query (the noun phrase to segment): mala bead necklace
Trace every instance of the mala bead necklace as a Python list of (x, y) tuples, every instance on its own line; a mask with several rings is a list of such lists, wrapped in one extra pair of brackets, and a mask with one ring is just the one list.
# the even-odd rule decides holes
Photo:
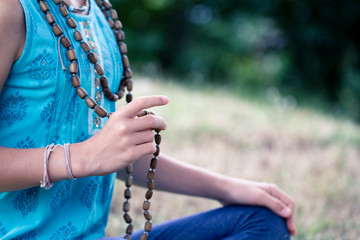
[[(84, 41), (81, 33), (77, 28), (77, 24), (73, 18), (69, 17), (68, 6), (63, 0), (53, 0), (55, 4), (59, 6), (59, 10), (61, 14), (65, 19), (68, 26), (74, 30), (74, 38), (80, 44), (81, 48), (87, 56), (89, 60), (94, 66), (96, 73), (100, 78), (95, 80), (100, 82), (103, 93), (109, 100), (116, 101), (124, 97), (126, 88), (127, 92), (126, 97), (126, 102), (129, 103), (133, 100), (131, 92), (133, 90), (132, 73), (127, 55), (127, 47), (124, 42), (125, 38), (125, 34), (122, 30), (122, 24), (119, 19), (116, 11), (108, 0), (95, 0), (97, 4), (102, 11), (110, 26), (115, 36), (121, 55), (124, 69), (122, 78), (115, 94), (110, 90), (106, 76), (102, 66), (98, 63), (98, 59), (95, 52), (91, 51), (91, 48), (88, 43)], [(70, 62), (69, 69), (71, 76), (71, 82), (76, 91), (78, 96), (83, 99), (89, 108), (94, 110), (97, 115), (103, 118), (112, 116), (103, 107), (99, 105), (95, 99), (89, 96), (85, 89), (81, 87), (81, 82), (78, 73), (78, 66), (77, 55), (72, 43), (65, 35), (61, 27), (57, 24), (54, 16), (50, 11), (49, 7), (44, 0), (37, 0), (41, 10), (45, 15), (46, 20), (52, 28), (53, 32), (58, 39), (60, 46), (60, 42), (67, 50), (67, 57)], [(145, 231), (139, 240), (146, 240), (152, 228), (152, 216), (150, 212), (150, 200), (152, 197), (155, 186), (154, 177), (155, 179), (155, 171), (158, 161), (157, 157), (159, 156), (161, 139), (160, 130), (154, 129), (155, 133), (154, 138), (156, 146), (156, 150), (153, 154), (147, 176), (147, 183), (148, 189), (145, 195), (145, 200), (143, 204), (144, 216), (146, 220), (144, 227)], [(126, 167), (127, 176), (125, 182), (126, 188), (124, 192), (125, 201), (123, 205), (124, 219), (128, 226), (127, 226), (125, 238), (130, 239), (134, 228), (131, 217), (129, 214), (130, 209), (131, 189), (133, 181), (132, 173), (134, 167), (130, 165)], [(152, 112), (143, 111), (136, 116), (141, 117), (147, 115), (153, 115)]]

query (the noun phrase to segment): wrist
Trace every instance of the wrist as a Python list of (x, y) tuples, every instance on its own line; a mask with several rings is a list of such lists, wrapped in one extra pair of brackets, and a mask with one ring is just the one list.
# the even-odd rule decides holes
[(87, 161), (87, 156), (90, 156), (89, 151), (87, 147), (86, 140), (85, 142), (75, 143), (70, 145), (70, 151), (71, 163), (72, 175), (76, 178), (80, 178), (84, 177), (91, 176), (91, 172), (89, 164), (89, 161)]

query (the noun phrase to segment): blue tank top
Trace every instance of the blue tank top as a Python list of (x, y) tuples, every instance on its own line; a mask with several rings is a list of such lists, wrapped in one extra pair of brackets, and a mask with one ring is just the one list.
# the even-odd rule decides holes
[[(52, 143), (59, 144), (81, 142), (98, 132), (105, 123), (106, 119), (98, 119), (97, 115), (93, 112), (77, 94), (71, 83), (69, 71), (63, 71), (61, 59), (64, 63), (65, 68), (70, 69), (66, 49), (58, 42), (39, 7), (39, 3), (35, 0), (20, 0), (25, 14), (27, 33), (25, 47), (21, 56), (13, 66), (2, 90), (0, 96), (0, 146), (12, 148), (35, 148), (44, 147)], [(115, 173), (104, 177), (96, 176), (79, 179), (73, 181), (67, 180), (55, 183), (48, 191), (38, 187), (12, 192), (0, 193), (0, 239), (93, 239), (103, 237), (108, 217), (115, 178)], [(100, 9), (94, 0), (89, 0), (90, 9), (88, 15), (79, 15), (70, 12), (70, 16), (75, 20), (84, 39), (98, 55), (111, 89), (115, 93), (123, 70), (120, 53), (113, 33)], [(115, 111), (115, 104), (104, 96), (95, 82), (96, 76), (93, 64), (91, 64), (73, 35), (74, 30), (68, 27), (65, 19), (60, 15), (59, 6), (50, 0), (46, 0), (52, 13), (64, 32), (64, 35), (70, 39), (77, 53), (81, 86), (108, 111)]]

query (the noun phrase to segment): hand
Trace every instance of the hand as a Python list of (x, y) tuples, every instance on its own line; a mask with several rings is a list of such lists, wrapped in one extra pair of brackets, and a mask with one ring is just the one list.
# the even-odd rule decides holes
[(75, 177), (81, 177), (97, 175), (104, 175), (121, 170), (142, 156), (154, 153), (156, 150), (153, 140), (154, 139), (153, 130), (155, 129), (166, 130), (166, 123), (162, 117), (153, 115), (148, 115), (141, 117), (134, 117), (143, 110), (156, 106), (166, 105), (168, 102), (168, 98), (163, 96), (151, 96), (138, 98), (115, 112), (111, 116), (101, 131), (83, 143), (86, 151), (84, 162), (81, 166), (81, 171), (78, 176), (74, 173)]
[(296, 229), (294, 221), (294, 202), (287, 194), (274, 184), (254, 182), (240, 179), (229, 178), (226, 185), (226, 192), (220, 201), (223, 205), (239, 204), (254, 205), (263, 206), (268, 208), (272, 210), (273, 212), (286, 219), (287, 227), (291, 235), (296, 235)]

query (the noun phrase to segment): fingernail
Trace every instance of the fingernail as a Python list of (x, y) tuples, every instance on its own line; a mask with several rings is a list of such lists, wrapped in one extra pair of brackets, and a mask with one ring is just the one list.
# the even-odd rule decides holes
[(291, 213), (291, 212), (290, 208), (286, 208), (288, 207), (284, 208), (281, 212), (282, 215), (287, 216)]
[(163, 101), (165, 102), (169, 102), (169, 98), (165, 96), (163, 96)]

